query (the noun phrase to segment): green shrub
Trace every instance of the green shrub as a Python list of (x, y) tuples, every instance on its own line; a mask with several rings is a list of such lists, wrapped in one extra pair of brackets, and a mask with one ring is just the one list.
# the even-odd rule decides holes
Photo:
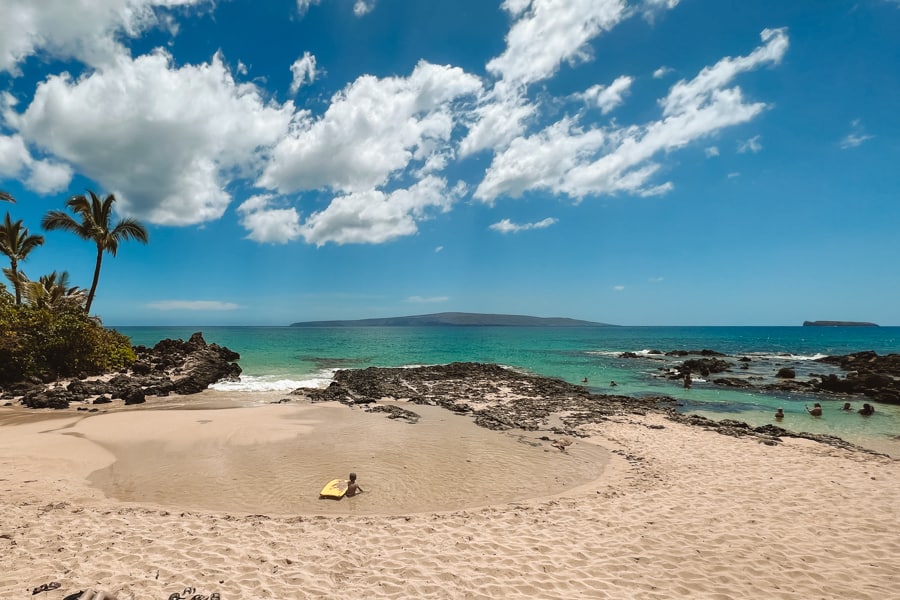
[(96, 320), (91, 318), (79, 307), (59, 309), (41, 308), (26, 305), (15, 307), (4, 294), (0, 294), (0, 383), (10, 383), (36, 377), (43, 380), (99, 374), (122, 369), (133, 363), (136, 358), (129, 339), (120, 333), (106, 329)]

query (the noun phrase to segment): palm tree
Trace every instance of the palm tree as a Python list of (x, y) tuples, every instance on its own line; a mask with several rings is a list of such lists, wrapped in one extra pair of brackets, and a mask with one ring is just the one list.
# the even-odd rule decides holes
[(103, 253), (107, 252), (116, 257), (119, 241), (133, 239), (143, 243), (148, 243), (148, 234), (144, 226), (136, 220), (128, 218), (123, 219), (112, 227), (110, 222), (113, 204), (116, 200), (114, 195), (110, 194), (102, 201), (94, 192), (89, 190), (89, 198), (84, 195), (73, 196), (65, 204), (80, 217), (81, 222), (76, 221), (68, 214), (62, 211), (50, 211), (43, 217), (42, 226), (47, 230), (61, 229), (72, 232), (84, 240), (91, 240), (96, 244), (97, 254), (92, 283), (84, 309), (89, 313), (95, 295), (102, 263)]
[(79, 306), (83, 306), (86, 298), (86, 290), (78, 287), (69, 285), (69, 274), (65, 271), (59, 274), (55, 271), (47, 275), (41, 276), (39, 281), (28, 281), (23, 288), (23, 295), (30, 304), (39, 308), (48, 308), (53, 309)]
[(0, 251), (10, 259), (10, 269), (3, 269), (7, 277), (13, 284), (15, 294), (16, 306), (21, 305), (21, 292), (23, 283), (28, 280), (18, 270), (18, 263), (26, 259), (31, 250), (44, 243), (44, 237), (39, 235), (30, 235), (27, 228), (22, 226), (22, 220), (12, 222), (8, 211), (0, 228)]
[(5, 191), (1, 190), (0, 191), (0, 200), (15, 203), (15, 199), (12, 196), (12, 195)]

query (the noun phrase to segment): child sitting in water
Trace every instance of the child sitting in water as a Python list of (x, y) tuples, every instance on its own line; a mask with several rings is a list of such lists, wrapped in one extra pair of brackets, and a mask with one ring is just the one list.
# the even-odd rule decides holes
[(806, 408), (810, 415), (815, 416), (822, 416), (822, 409), (821, 404), (816, 402), (811, 410), (807, 405)]
[(347, 489), (345, 495), (349, 497), (355, 496), (355, 495), (364, 491), (358, 484), (356, 481), (357, 476), (355, 472), (351, 472), (349, 475), (349, 479)]

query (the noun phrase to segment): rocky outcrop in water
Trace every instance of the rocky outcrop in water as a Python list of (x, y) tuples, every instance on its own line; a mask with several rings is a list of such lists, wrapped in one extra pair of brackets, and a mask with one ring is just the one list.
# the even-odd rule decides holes
[(841, 356), (831, 356), (819, 359), (818, 362), (836, 365), (848, 373), (845, 378), (840, 378), (835, 376), (823, 377), (817, 387), (827, 391), (851, 394), (861, 394), (880, 402), (900, 404), (900, 354), (879, 355), (872, 351), (864, 351)]
[(438, 406), (458, 413), (473, 415), (477, 424), (491, 429), (502, 430), (516, 428), (535, 430), (547, 427), (550, 415), (561, 413), (560, 424), (555, 428), (561, 433), (577, 435), (574, 430), (579, 424), (601, 421), (615, 414), (643, 412), (663, 404), (675, 404), (671, 398), (654, 397), (639, 399), (620, 396), (592, 394), (585, 387), (571, 384), (559, 379), (536, 376), (519, 372), (493, 364), (475, 363), (453, 363), (444, 365), (410, 368), (371, 368), (338, 371), (328, 388), (321, 390), (302, 388), (292, 394), (307, 396), (312, 401), (335, 401), (350, 405), (368, 405), (385, 399), (406, 400), (414, 404)]
[(144, 403), (146, 396), (163, 396), (173, 393), (188, 395), (203, 391), (213, 383), (224, 380), (233, 380), (240, 376), (241, 368), (234, 362), (240, 359), (239, 354), (221, 346), (207, 343), (201, 333), (197, 331), (188, 341), (167, 339), (161, 341), (153, 347), (135, 346), (137, 360), (128, 372), (117, 374), (110, 378), (91, 378), (71, 381), (67, 384), (57, 383), (46, 385), (19, 386), (6, 392), (5, 397), (11, 398), (20, 396), (22, 405), (32, 408), (68, 408), (70, 402), (88, 402), (94, 404), (103, 404), (119, 398), (127, 405)]
[[(747, 356), (731, 356), (711, 350), (675, 350), (663, 353), (643, 354), (628, 352), (620, 354), (618, 358), (663, 362), (667, 365), (658, 368), (661, 377), (671, 380), (682, 380), (686, 373), (703, 377), (721, 373), (729, 375), (710, 379), (710, 383), (725, 387), (757, 389), (770, 392), (795, 392), (829, 397), (850, 395), (863, 396), (882, 403), (900, 404), (900, 354), (879, 355), (871, 350), (846, 355), (800, 360), (790, 355), (770, 355), (751, 358)], [(671, 359), (698, 355), (702, 358), (688, 358), (680, 363)], [(814, 365), (829, 365), (818, 370)]]
[(323, 390), (301, 388), (291, 393), (307, 397), (312, 401), (335, 401), (350, 405), (364, 405), (368, 410), (387, 413), (389, 417), (415, 423), (418, 419), (416, 412), (393, 405), (375, 404), (387, 400), (404, 400), (411, 403), (438, 406), (458, 413), (472, 415), (477, 425), (496, 430), (520, 429), (531, 430), (548, 430), (558, 434), (576, 437), (583, 435), (580, 426), (635, 414), (663, 413), (671, 420), (716, 431), (724, 435), (753, 437), (766, 444), (775, 445), (785, 437), (806, 438), (837, 447), (868, 451), (834, 436), (792, 432), (770, 425), (754, 428), (745, 423), (733, 420), (714, 421), (701, 416), (678, 413), (674, 399), (660, 396), (640, 398), (590, 393), (586, 388), (557, 379), (526, 374), (492, 364), (474, 363), (453, 363), (448, 365), (411, 368), (375, 368), (337, 371), (331, 385)]

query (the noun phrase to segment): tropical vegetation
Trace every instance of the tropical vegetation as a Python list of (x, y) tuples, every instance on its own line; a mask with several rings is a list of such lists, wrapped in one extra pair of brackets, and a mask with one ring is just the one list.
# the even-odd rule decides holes
[[(20, 265), (33, 251), (46, 242), (43, 236), (31, 234), (21, 220), (14, 221), (8, 211), (0, 226), (0, 250), (11, 265), (2, 270), (12, 288), (0, 283), (0, 385), (26, 380), (52, 381), (57, 378), (97, 374), (123, 369), (135, 361), (135, 355), (129, 339), (118, 332), (104, 328), (98, 318), (90, 316), (90, 308), (96, 292), (103, 254), (108, 252), (115, 257), (120, 241), (132, 239), (146, 243), (148, 239), (147, 230), (134, 219), (124, 219), (113, 225), (111, 219), (114, 196), (110, 195), (102, 200), (90, 190), (88, 196), (75, 196), (65, 203), (79, 218), (78, 222), (63, 211), (50, 211), (41, 222), (46, 230), (58, 229), (70, 231), (96, 245), (97, 255), (90, 291), (70, 283), (68, 271), (54, 271), (31, 281)], [(7, 192), (0, 190), (0, 201), (15, 203), (15, 199)]]
[(102, 200), (93, 191), (89, 191), (90, 199), (85, 195), (74, 196), (65, 203), (81, 220), (77, 222), (73, 217), (62, 211), (51, 211), (42, 219), (42, 226), (49, 231), (58, 229), (71, 232), (85, 240), (93, 241), (97, 249), (96, 261), (92, 283), (86, 299), (85, 310), (89, 313), (96, 293), (104, 251), (116, 256), (120, 241), (132, 239), (147, 244), (148, 234), (143, 225), (133, 219), (126, 218), (111, 227), (112, 206), (116, 199), (112, 193)]

